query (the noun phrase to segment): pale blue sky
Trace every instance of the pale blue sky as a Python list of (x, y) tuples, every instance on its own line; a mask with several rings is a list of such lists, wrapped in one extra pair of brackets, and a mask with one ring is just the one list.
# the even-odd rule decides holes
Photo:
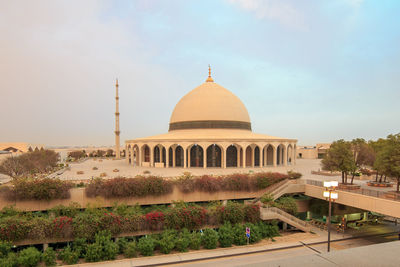
[(172, 109), (181, 97), (204, 81), (207, 76), (207, 66), (211, 63), (214, 80), (241, 98), (250, 113), (254, 132), (298, 139), (300, 145), (312, 145), (319, 142), (329, 142), (340, 138), (349, 139), (359, 137), (373, 139), (400, 132), (400, 1), (345, 0), (325, 1), (288, 0), (160, 1), (145, 0), (141, 1), (0, 1), (0, 98), (2, 104), (0, 142), (22, 141), (55, 145), (108, 145), (114, 143), (114, 83), (117, 76), (120, 82), (121, 141), (166, 132)]

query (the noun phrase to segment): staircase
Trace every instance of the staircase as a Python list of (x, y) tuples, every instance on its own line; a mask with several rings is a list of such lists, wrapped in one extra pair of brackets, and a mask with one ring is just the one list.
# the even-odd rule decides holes
[(282, 210), (275, 207), (261, 207), (260, 210), (260, 216), (262, 220), (270, 220), (277, 219), (282, 221), (305, 232), (309, 232), (311, 230), (311, 226), (306, 222)]

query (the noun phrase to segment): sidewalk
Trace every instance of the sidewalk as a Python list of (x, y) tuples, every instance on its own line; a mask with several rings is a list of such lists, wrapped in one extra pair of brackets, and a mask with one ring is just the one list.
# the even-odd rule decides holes
[[(272, 243), (274, 244), (263, 245), (257, 244), (237, 247), (225, 248), (221, 248), (204, 251), (194, 251), (183, 253), (179, 253), (167, 255), (161, 255), (148, 257), (144, 257), (111, 261), (104, 262), (88, 263), (77, 264), (76, 266), (86, 267), (95, 266), (107, 267), (116, 266), (120, 267), (143, 266), (156, 266), (175, 263), (180, 263), (202, 259), (210, 259), (222, 257), (261, 252), (277, 250), (287, 248), (303, 246), (301, 242), (308, 244), (327, 242), (327, 232), (312, 226), (312, 231), (316, 233), (315, 238), (311, 238), (306, 240), (301, 240), (290, 242)], [(338, 234), (332, 231), (331, 234), (331, 240), (338, 240), (351, 237), (351, 235)]]

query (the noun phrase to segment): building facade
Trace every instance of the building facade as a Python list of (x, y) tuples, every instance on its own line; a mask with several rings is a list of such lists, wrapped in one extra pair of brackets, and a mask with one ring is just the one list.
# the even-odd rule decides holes
[(169, 168), (173, 167), (188, 168), (198, 167), (203, 168), (225, 168), (230, 167), (237, 168), (274, 166), (295, 164), (297, 140), (252, 133), (250, 117), (246, 108), (239, 98), (228, 90), (214, 82), (209, 69), (209, 75), (206, 82), (189, 92), (176, 105), (171, 116), (168, 133), (154, 136), (125, 141), (126, 159), (127, 163), (135, 166)]

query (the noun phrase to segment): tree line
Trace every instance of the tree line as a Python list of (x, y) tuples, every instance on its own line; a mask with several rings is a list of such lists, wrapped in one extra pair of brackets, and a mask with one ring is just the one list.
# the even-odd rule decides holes
[[(359, 172), (369, 175), (375, 174), (375, 182), (386, 182), (388, 176), (397, 180), (397, 187), (396, 191), (399, 192), (400, 186), (400, 134), (396, 134), (394, 135), (388, 135), (387, 138), (381, 138), (375, 141), (373, 140), (367, 141), (361, 138), (354, 139), (351, 141), (346, 141), (342, 139), (333, 142), (327, 153), (321, 162), (323, 170), (334, 171), (340, 171), (342, 175), (342, 184), (353, 184), (354, 177)], [(352, 175), (349, 182), (348, 175)]]

